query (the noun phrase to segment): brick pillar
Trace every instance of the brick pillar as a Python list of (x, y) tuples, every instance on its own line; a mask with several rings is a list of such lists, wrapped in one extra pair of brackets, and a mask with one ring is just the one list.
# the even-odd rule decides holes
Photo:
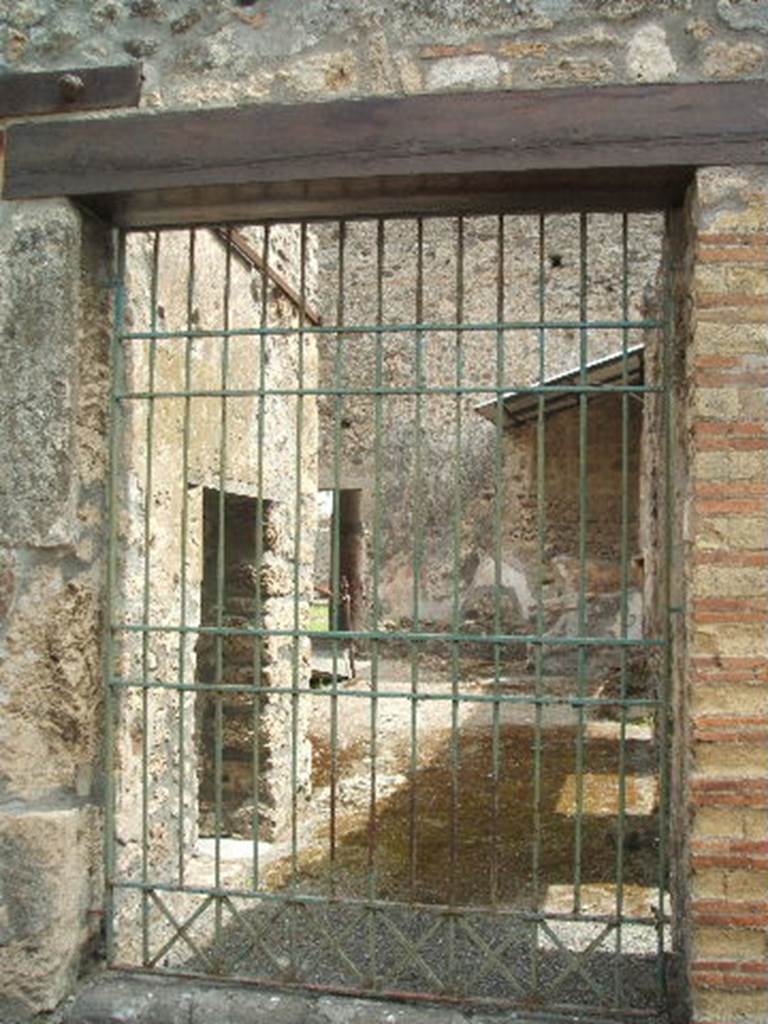
[(768, 168), (711, 168), (700, 171), (692, 199), (692, 308), (690, 346), (687, 359), (690, 442), (690, 499), (686, 532), (689, 589), (688, 614), (687, 693), (690, 722), (689, 771), (690, 829), (690, 982), (694, 1024), (765, 1024), (768, 1019)]

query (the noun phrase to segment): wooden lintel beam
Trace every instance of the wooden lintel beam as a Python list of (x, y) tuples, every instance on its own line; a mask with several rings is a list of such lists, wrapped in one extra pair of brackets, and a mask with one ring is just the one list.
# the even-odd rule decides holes
[[(655, 172), (710, 165), (768, 162), (768, 81), (627, 86), (441, 95), (163, 113), (141, 113), (118, 118), (13, 125), (9, 128), (4, 194), (7, 199), (70, 195), (116, 218), (120, 212), (146, 208), (145, 198), (152, 196), (150, 222), (162, 223), (166, 205), (177, 223), (205, 216), (205, 210), (239, 210), (250, 220), (254, 208), (241, 198), (252, 189), (312, 188), (314, 203), (325, 185), (329, 196), (358, 182), (424, 179), (437, 176), (469, 179), (491, 175), (589, 175), (610, 169), (620, 188), (622, 172), (646, 171), (651, 191)], [(194, 197), (195, 214), (179, 216), (184, 194)]]
[(40, 72), (24, 72), (0, 74), (0, 119), (121, 107), (136, 107), (141, 95), (142, 71), (140, 62), (123, 65), (103, 67), (91, 67)]

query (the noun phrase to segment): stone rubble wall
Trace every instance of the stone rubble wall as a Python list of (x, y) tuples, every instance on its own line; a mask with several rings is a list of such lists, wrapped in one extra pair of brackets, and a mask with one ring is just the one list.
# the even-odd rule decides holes
[(55, 6), (43, 0), (16, 0), (0, 17), (0, 47), (7, 65), (20, 69), (64, 67), (82, 61), (93, 65), (142, 60), (146, 71), (143, 105), (155, 109), (256, 102), (284, 102), (335, 97), (503, 88), (537, 88), (629, 82), (725, 80), (765, 76), (768, 65), (768, 5), (762, 0), (411, 0), (356, 0), (355, 4), (337, 0), (205, 0), (80, 0)]
[[(458, 627), (463, 631), (494, 631), (497, 608), (493, 593), (496, 560), (501, 568), (500, 622), (502, 632), (528, 632), (535, 626), (539, 552), (537, 529), (536, 423), (505, 427), (498, 438), (496, 423), (477, 414), (478, 405), (492, 401), (492, 393), (479, 390), (462, 395), (393, 395), (320, 399), (320, 486), (361, 489), (367, 548), (366, 596), (370, 611), (378, 600), (384, 621), (407, 628), (414, 619), (413, 564), (420, 563), (418, 594), (420, 620), (439, 630), (453, 626), (455, 586), (460, 588)], [(494, 323), (500, 311), (504, 320), (536, 323), (540, 316), (539, 217), (505, 216), (501, 228), (497, 217), (465, 217), (461, 231), (455, 218), (426, 218), (422, 230), (422, 290), (418, 294), (418, 227), (416, 219), (385, 222), (380, 290), (383, 325), (406, 325), (420, 319), (426, 323)], [(580, 331), (548, 329), (542, 341), (535, 330), (470, 331), (458, 343), (455, 331), (348, 333), (319, 340), (320, 376), (323, 387), (368, 387), (413, 388), (419, 374), (430, 389), (463, 385), (478, 389), (499, 384), (509, 390), (539, 383), (542, 352), (545, 380), (580, 365)], [(622, 399), (603, 398), (588, 403), (588, 597), (594, 613), (590, 631), (614, 631), (620, 604), (621, 445)], [(578, 599), (579, 465), (579, 411), (576, 407), (546, 416), (544, 438), (546, 455), (544, 556), (550, 568), (543, 591), (546, 629), (571, 633)], [(327, 323), (370, 324), (379, 317), (379, 240), (375, 221), (347, 224), (344, 241), (344, 278), (339, 282), (339, 229), (317, 227), (320, 258), (321, 308)], [(544, 315), (549, 320), (579, 321), (582, 278), (579, 216), (546, 216), (543, 227)], [(622, 217), (594, 213), (586, 220), (587, 319), (623, 320)], [(663, 222), (659, 215), (632, 215), (628, 220), (627, 313), (633, 321), (660, 316), (663, 281), (661, 262)], [(640, 555), (639, 507), (643, 418), (638, 402), (628, 400), (628, 563)], [(590, 362), (638, 344), (654, 345), (650, 331), (589, 330), (586, 359)], [(642, 626), (639, 580), (630, 572), (635, 636)], [(457, 283), (459, 244), (463, 247), (462, 294)], [(379, 554), (378, 592), (373, 595), (374, 554)], [(503, 286), (498, 281), (499, 259), (505, 269)], [(458, 529), (458, 551), (450, 540)]]
[[(262, 437), (258, 396), (228, 397), (224, 411), (220, 397), (138, 399), (125, 404), (117, 476), (120, 486), (118, 620), (136, 624), (144, 622), (145, 570), (149, 558), (149, 624), (157, 626), (217, 626), (219, 622), (216, 587), (218, 531), (205, 526), (204, 492), (237, 496), (263, 499), (273, 507), (261, 568), (255, 565), (255, 517), (249, 553), (242, 544), (239, 575), (260, 571), (265, 582), (260, 618), (266, 628), (292, 629), (296, 492), (300, 488), (302, 530), (298, 572), (300, 621), (306, 617), (310, 593), (316, 489), (316, 415), (313, 403), (304, 400), (300, 476), (297, 470), (297, 398), (266, 396)], [(198, 831), (198, 782), (205, 812), (204, 834), (210, 834), (214, 763), (209, 715), (216, 715), (216, 699), (154, 688), (146, 695), (149, 736), (144, 736), (145, 699), (141, 690), (124, 690), (117, 719), (119, 875), (123, 878), (140, 878), (143, 798), (143, 759), (149, 764), (150, 878), (171, 883), (178, 878), (179, 842), (185, 859), (193, 853)], [(190, 243), (186, 230), (160, 233), (156, 294), (152, 294), (154, 235), (130, 234), (127, 267), (126, 331), (180, 331), (187, 327)], [(294, 333), (265, 337), (231, 336), (226, 344), (217, 336), (196, 338), (189, 344), (189, 388), (194, 391), (258, 388), (263, 370), (266, 388), (298, 387), (298, 343)], [(262, 276), (233, 255), (228, 262), (224, 244), (206, 228), (195, 232), (191, 320), (194, 330), (215, 331), (228, 315), (230, 329), (237, 330), (261, 322)], [(150, 681), (214, 684), (218, 642), (209, 635), (158, 633), (124, 633), (118, 645), (115, 668), (124, 679), (141, 680), (145, 663)], [(261, 793), (270, 830), (286, 826), (290, 813), (290, 698), (274, 694), (263, 700), (261, 724), (266, 753), (261, 762)], [(260, 681), (268, 686), (292, 685), (294, 640), (272, 636), (264, 644), (241, 636), (221, 642), (222, 682), (252, 685), (258, 665), (257, 648), (262, 648)], [(127, 390), (144, 392), (154, 375), (154, 391), (184, 391), (187, 370), (184, 337), (128, 342)], [(253, 739), (251, 726), (244, 730), (233, 706), (243, 703), (240, 696), (222, 700), (222, 775), (235, 771), (242, 760), (252, 761)], [(254, 609), (233, 608), (233, 574), (225, 571), (234, 554), (225, 548), (223, 627), (252, 625)], [(284, 328), (298, 324), (298, 311), (277, 288), (267, 292), (267, 325)], [(297, 727), (299, 789), (308, 790), (312, 759), (304, 721)], [(316, 375), (314, 344), (304, 339), (304, 386), (311, 387)], [(269, 249), (290, 249), (294, 227), (273, 231)], [(229, 832), (238, 792), (225, 785), (224, 830)], [(299, 644), (299, 677), (308, 675), (308, 644)], [(250, 651), (247, 670), (231, 656), (235, 649)], [(185, 430), (188, 438), (186, 495), (182, 459)], [(182, 610), (181, 570), (186, 573), (186, 603)], [(182, 549), (186, 497), (186, 550)], [(203, 577), (206, 560), (214, 580)]]

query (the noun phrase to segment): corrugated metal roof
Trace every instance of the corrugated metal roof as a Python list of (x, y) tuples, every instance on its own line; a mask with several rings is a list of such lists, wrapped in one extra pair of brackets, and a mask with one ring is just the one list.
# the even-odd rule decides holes
[[(586, 383), (593, 387), (627, 384), (635, 385), (643, 382), (644, 345), (636, 345), (624, 351), (615, 352), (586, 364)], [(507, 427), (526, 422), (538, 416), (540, 392), (535, 394), (526, 389), (510, 391), (476, 406), (474, 411), (495, 424), (497, 403), (501, 399), (504, 409), (503, 426)], [(578, 404), (579, 395), (572, 392), (558, 392), (554, 390), (543, 394), (545, 414), (550, 414)], [(581, 367), (576, 367), (567, 371), (545, 379), (542, 386), (553, 389), (578, 386), (581, 382)], [(626, 357), (626, 380), (624, 363)]]

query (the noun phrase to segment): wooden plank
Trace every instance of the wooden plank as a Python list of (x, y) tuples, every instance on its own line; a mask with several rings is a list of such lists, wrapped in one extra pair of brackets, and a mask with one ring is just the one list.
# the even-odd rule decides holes
[(173, 227), (194, 224), (250, 223), (263, 219), (288, 220), (304, 217), (324, 218), (399, 215), (524, 213), (532, 211), (571, 212), (584, 210), (638, 212), (680, 206), (692, 176), (691, 168), (653, 168), (653, 172), (632, 168), (483, 175), (437, 175), (333, 180), (184, 188), (134, 193), (80, 197), (80, 203), (105, 220), (127, 228)]
[(122, 107), (134, 107), (138, 105), (141, 93), (142, 73), (140, 62), (116, 66), (69, 69), (46, 72), (12, 73), (0, 75), (0, 118)]
[(184, 187), (231, 186), (259, 182), (456, 173), (510, 172), (766, 162), (768, 158), (768, 81), (634, 86), (430, 96), (231, 109), (133, 115), (125, 118), (12, 125), (9, 130), (5, 198), (124, 193)]
[(229, 229), (213, 227), (211, 232), (225, 247), (229, 245), (234, 253), (249, 267), (254, 269), (263, 274), (294, 304), (299, 312), (303, 312), (306, 321), (315, 325), (322, 325), (322, 318), (310, 303), (302, 298), (298, 291), (294, 288), (286, 278), (270, 265), (266, 265), (262, 254), (257, 251), (249, 242), (242, 232), (234, 228)]

